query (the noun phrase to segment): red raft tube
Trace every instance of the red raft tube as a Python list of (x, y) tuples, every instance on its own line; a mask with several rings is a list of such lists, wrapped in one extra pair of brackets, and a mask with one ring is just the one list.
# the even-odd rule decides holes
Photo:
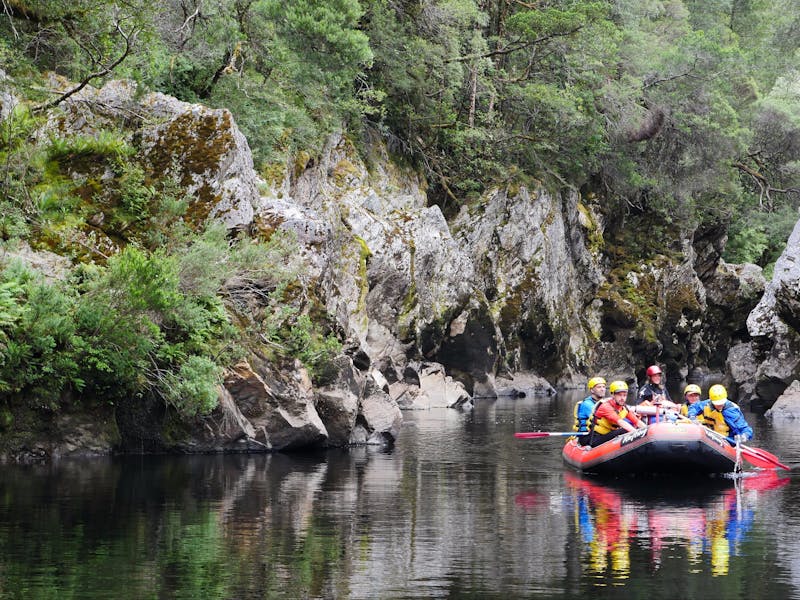
[(649, 425), (646, 429), (639, 429), (619, 436), (596, 447), (580, 446), (575, 438), (571, 438), (564, 447), (562, 453), (565, 462), (582, 472), (604, 474), (658, 473), (673, 472), (700, 474), (729, 473), (734, 471), (736, 463), (736, 449), (728, 443), (725, 437), (701, 425), (687, 422), (662, 422)]

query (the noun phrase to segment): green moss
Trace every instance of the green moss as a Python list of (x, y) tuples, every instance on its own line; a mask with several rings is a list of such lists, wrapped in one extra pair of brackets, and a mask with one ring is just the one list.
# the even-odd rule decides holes
[(342, 159), (333, 167), (333, 179), (335, 186), (341, 188), (346, 187), (350, 178), (358, 176), (359, 170), (350, 160)]
[(4, 431), (8, 431), (14, 424), (15, 419), (13, 413), (9, 409), (4, 407), (5, 408), (0, 409), (0, 430)]
[(354, 238), (359, 247), (359, 263), (358, 274), (360, 282), (360, 289), (359, 298), (357, 306), (357, 311), (365, 310), (366, 306), (366, 299), (369, 289), (369, 285), (367, 271), (367, 263), (372, 254), (365, 240), (359, 236), (355, 235)]
[[(606, 280), (598, 290), (597, 297), (604, 301), (606, 313), (612, 315), (615, 322), (622, 326), (632, 327), (640, 338), (648, 342), (657, 342), (657, 333), (658, 301), (655, 281), (652, 275), (632, 269), (619, 268), (610, 272)], [(635, 284), (631, 274), (635, 274)]]
[(553, 225), (558, 214), (555, 208), (552, 208), (545, 217), (541, 226), (540, 225), (541, 229), (545, 234), (549, 228)]
[(177, 446), (187, 440), (191, 433), (191, 425), (187, 419), (183, 419), (176, 413), (170, 411), (166, 415), (161, 428), (161, 437), (163, 442), (168, 448)]
[[(232, 132), (233, 123), (230, 113), (224, 110), (197, 115), (189, 113), (182, 114), (168, 123), (159, 135), (158, 142), (151, 150), (147, 158), (153, 178), (158, 179), (169, 173), (175, 175), (178, 182), (182, 187), (187, 188), (195, 183), (197, 175), (206, 175), (216, 170), (224, 155), (232, 149), (235, 142)], [(198, 189), (186, 215), (188, 222), (201, 223), (205, 221), (211, 211), (222, 197), (207, 182)]]
[(284, 221), (282, 218), (274, 216), (270, 216), (262, 214), (258, 214), (254, 216), (251, 230), (251, 234), (264, 242), (268, 241)]
[(102, 195), (104, 188), (102, 182), (97, 178), (87, 178), (82, 184), (76, 187), (74, 191), (84, 202), (89, 203), (91, 202), (96, 198)]
[(647, 212), (642, 214), (629, 217), (625, 222), (625, 226), (606, 235), (611, 246), (621, 246), (621, 252), (627, 260), (637, 265), (657, 259), (659, 255), (673, 261), (681, 261), (683, 257), (680, 245), (680, 237), (675, 225), (666, 221), (660, 214)]
[(3, 436), (0, 436), (0, 455), (5, 456), (14, 455), (24, 448), (31, 448), (36, 447), (38, 441), (50, 433), (40, 414), (30, 408), (22, 406), (15, 406), (12, 408), (4, 407), (3, 423), (7, 423)]
[(282, 183), (285, 175), (286, 165), (280, 162), (272, 162), (268, 163), (265, 163), (260, 170), (261, 177), (269, 184), (277, 187)]
[(519, 195), (522, 186), (519, 182), (515, 181), (508, 184), (506, 188), (506, 195), (510, 198), (514, 198)]
[(586, 229), (587, 233), (588, 249), (594, 255), (600, 254), (605, 244), (602, 230), (599, 225), (592, 212), (585, 204), (578, 202), (577, 207), (581, 217), (580, 221), (582, 226)]
[(501, 332), (505, 335), (509, 333), (519, 322), (522, 315), (523, 302), (527, 297), (532, 287), (529, 280), (527, 278), (521, 286), (516, 288), (511, 295), (506, 298), (501, 307), (499, 313), (499, 320), (498, 324)]
[(416, 248), (413, 240), (408, 240), (408, 247), (410, 255), (410, 271), (409, 275), (411, 283), (407, 291), (402, 303), (399, 314), (398, 322), (402, 324), (407, 320), (410, 314), (418, 304), (418, 299), (415, 276), (415, 265), (414, 267)]
[(413, 280), (407, 291), (402, 303), (398, 317), (398, 334), (400, 339), (404, 341), (409, 341), (413, 333), (412, 328), (414, 321), (412, 316), (412, 312), (418, 304), (418, 300), (416, 284)]
[(308, 167), (312, 161), (312, 157), (310, 153), (305, 150), (301, 150), (296, 154), (294, 164), (294, 179), (298, 178)]

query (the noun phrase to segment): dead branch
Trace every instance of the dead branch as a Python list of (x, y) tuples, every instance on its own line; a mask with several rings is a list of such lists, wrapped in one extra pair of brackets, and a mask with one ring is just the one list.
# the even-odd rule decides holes
[(199, 4), (195, 9), (193, 13), (187, 16), (182, 25), (175, 30), (175, 33), (181, 32), (183, 30), (187, 28), (191, 25), (192, 29), (194, 27), (194, 23), (199, 15), (200, 10)]
[(742, 162), (738, 161), (732, 164), (734, 167), (747, 174), (759, 188), (759, 209), (770, 212), (774, 209), (774, 204), (772, 194), (787, 194), (800, 192), (800, 189), (792, 187), (788, 188), (777, 188), (772, 186), (765, 175)]
[(129, 55), (138, 34), (138, 30), (134, 29), (129, 33), (125, 32), (117, 20), (114, 24), (115, 29), (119, 35), (125, 42), (125, 47), (121, 55), (112, 62), (99, 70), (91, 73), (85, 77), (82, 81), (72, 88), (63, 93), (58, 97), (51, 101), (32, 108), (31, 113), (36, 114), (41, 113), (58, 105), (80, 91), (88, 85), (92, 80), (106, 76), (114, 70)]

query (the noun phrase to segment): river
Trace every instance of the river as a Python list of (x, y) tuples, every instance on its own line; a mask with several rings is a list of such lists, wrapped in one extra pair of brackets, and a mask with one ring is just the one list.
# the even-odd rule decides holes
[[(514, 431), (569, 429), (576, 391), (549, 397), (479, 400), (471, 412), (443, 409), (405, 412), (402, 432), (392, 449), (364, 448), (300, 454), (155, 457), (66, 460), (47, 466), (7, 466), (0, 468), (0, 598), (383, 598), (648, 598), (800, 598), (800, 479), (792, 472), (750, 471), (741, 480), (709, 478), (685, 480), (675, 477), (600, 480), (580, 476), (562, 464), (560, 449), (564, 439), (517, 440)], [(747, 412), (757, 436), (751, 444), (776, 453), (787, 465), (800, 465), (800, 441), (791, 425), (774, 426)]]

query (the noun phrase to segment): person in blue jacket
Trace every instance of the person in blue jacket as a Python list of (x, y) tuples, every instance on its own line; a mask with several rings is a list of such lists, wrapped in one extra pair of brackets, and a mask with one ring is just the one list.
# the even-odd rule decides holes
[(601, 377), (594, 377), (589, 380), (587, 385), (589, 392), (589, 396), (576, 403), (573, 413), (575, 418), (573, 429), (581, 434), (577, 441), (582, 445), (588, 444), (588, 434), (589, 432), (588, 421), (594, 410), (595, 405), (604, 398), (606, 390), (606, 380)]
[(712, 386), (709, 390), (709, 399), (692, 404), (688, 409), (687, 416), (691, 419), (697, 419), (710, 428), (728, 438), (732, 438), (736, 442), (745, 442), (753, 437), (753, 430), (747, 422), (739, 406), (728, 399), (727, 391), (724, 386), (718, 384)]

